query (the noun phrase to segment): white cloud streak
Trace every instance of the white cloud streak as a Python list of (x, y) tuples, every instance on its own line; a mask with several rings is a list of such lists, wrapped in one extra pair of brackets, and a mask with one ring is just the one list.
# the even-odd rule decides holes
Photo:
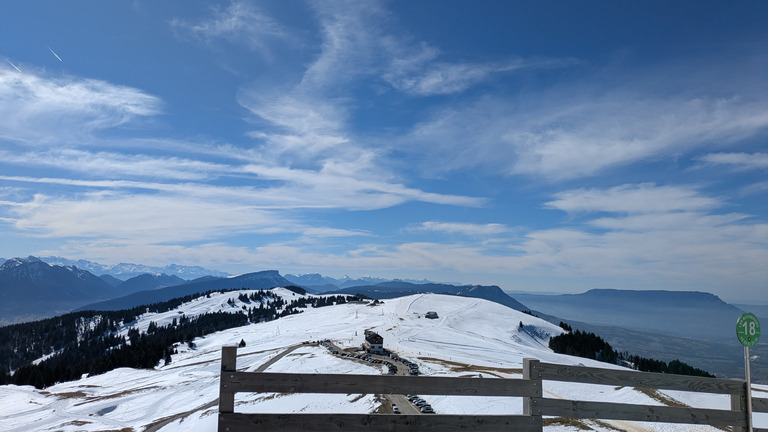
[(95, 131), (119, 126), (139, 118), (156, 115), (161, 112), (161, 103), (159, 99), (134, 88), (120, 86), (97, 80), (72, 78), (48, 78), (30, 73), (20, 74), (0, 69), (0, 135), (19, 141), (34, 144), (56, 141), (66, 141), (89, 134)]
[(179, 19), (171, 20), (171, 26), (181, 36), (189, 35), (209, 44), (221, 39), (234, 43), (243, 44), (267, 57), (271, 57), (270, 42), (277, 40), (292, 41), (293, 37), (290, 31), (267, 15), (251, 2), (233, 1), (228, 7), (224, 8), (215, 7), (212, 11), (213, 16), (207, 19), (196, 22)]
[(446, 95), (460, 93), (474, 86), (492, 79), (495, 75), (522, 70), (545, 69), (571, 66), (580, 63), (574, 59), (513, 59), (505, 62), (487, 63), (447, 63), (436, 61), (428, 50), (422, 55), (418, 55), (408, 61), (404, 59), (396, 59), (389, 71), (382, 77), (398, 90), (418, 96)]
[(115, 178), (151, 178), (181, 180), (201, 180), (232, 173), (232, 166), (184, 158), (108, 152), (93, 152), (71, 149), (54, 149), (43, 152), (18, 153), (0, 150), (0, 160), (7, 164), (35, 167), (46, 167), (62, 169), (88, 176)]
[(434, 111), (431, 118), (416, 125), (401, 141), (401, 150), (420, 155), (440, 172), (471, 168), (481, 168), (502, 174), (526, 175), (556, 181), (561, 181), (598, 175), (612, 169), (640, 162), (657, 161), (708, 149), (732, 146), (744, 140), (764, 136), (768, 130), (768, 106), (764, 103), (765, 84), (741, 76), (715, 92), (703, 84), (722, 77), (721, 66), (713, 65), (711, 74), (694, 74), (684, 68), (674, 70), (675, 75), (669, 76), (670, 68), (636, 72), (632, 80), (620, 81), (596, 75), (550, 89), (511, 97), (485, 96), (460, 106), (452, 105)]
[(711, 153), (703, 156), (699, 159), (708, 164), (726, 166), (738, 170), (757, 170), (768, 169), (768, 153), (763, 153), (759, 152), (753, 153), (743, 153), (745, 152), (735, 153)]
[(422, 223), (415, 228), (418, 230), (426, 231), (443, 232), (453, 234), (460, 234), (472, 236), (493, 236), (507, 232), (508, 228), (502, 224), (494, 223), (484, 224), (449, 222), (428, 221)]
[(605, 189), (578, 189), (555, 193), (555, 200), (547, 202), (544, 206), (570, 213), (595, 212), (605, 212), (635, 214), (658, 213), (710, 210), (719, 207), (723, 204), (720, 200), (702, 195), (696, 188), (683, 186), (660, 186), (650, 183), (643, 184), (624, 185)]

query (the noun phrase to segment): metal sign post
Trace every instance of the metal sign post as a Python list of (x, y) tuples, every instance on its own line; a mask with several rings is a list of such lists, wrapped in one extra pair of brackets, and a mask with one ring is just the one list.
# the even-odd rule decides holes
[(753, 346), (758, 342), (760, 335), (760, 326), (759, 321), (755, 315), (751, 313), (745, 313), (740, 316), (737, 322), (736, 330), (738, 339), (744, 347), (745, 357), (745, 367), (747, 394), (746, 393), (748, 427), (750, 432), (753, 432), (752, 419), (752, 408), (751, 385), (749, 348)]

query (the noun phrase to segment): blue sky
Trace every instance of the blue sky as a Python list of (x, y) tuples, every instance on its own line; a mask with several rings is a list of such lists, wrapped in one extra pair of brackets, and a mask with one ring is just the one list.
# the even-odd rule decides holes
[(125, 262), (198, 265), (238, 273), (274, 268), (284, 273), (393, 277), (500, 285), (503, 289), (573, 293), (593, 288), (698, 290), (712, 292), (730, 301), (768, 303), (768, 6), (765, 2), (465, 1), (209, 2), (205, 1), (63, 2), (23, 0), (0, 3), (0, 256), (53, 255), (111, 263)]

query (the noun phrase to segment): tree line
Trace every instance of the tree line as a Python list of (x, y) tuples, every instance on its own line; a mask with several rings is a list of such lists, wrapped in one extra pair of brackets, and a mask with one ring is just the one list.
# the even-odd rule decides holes
[(562, 321), (559, 326), (567, 331), (561, 335), (550, 338), (549, 346), (554, 352), (586, 358), (608, 363), (627, 366), (640, 371), (708, 377), (716, 377), (708, 372), (689, 365), (677, 359), (673, 360), (668, 363), (660, 360), (641, 357), (637, 355), (632, 355), (625, 351), (619, 352), (613, 349), (609, 343), (594, 333), (574, 330)]
[[(300, 313), (302, 308), (327, 306), (347, 302), (350, 296), (302, 297), (288, 302), (271, 292), (262, 290), (236, 296), (243, 306), (237, 307), (233, 297), (227, 303), (238, 310), (206, 313), (193, 318), (181, 315), (165, 327), (150, 321), (146, 332), (140, 332), (134, 325), (141, 314), (149, 312), (166, 312), (193, 300), (223, 290), (217, 290), (126, 310), (97, 312), (89, 311), (72, 313), (49, 319), (0, 328), (0, 384), (32, 385), (40, 389), (59, 382), (81, 379), (84, 374), (96, 375), (121, 367), (154, 368), (161, 362), (170, 363), (179, 343), (185, 343), (192, 347), (195, 338), (216, 332), (253, 323), (269, 321), (291, 314)], [(120, 334), (126, 327), (130, 327), (125, 336)], [(49, 356), (36, 364), (32, 362), (45, 356)]]

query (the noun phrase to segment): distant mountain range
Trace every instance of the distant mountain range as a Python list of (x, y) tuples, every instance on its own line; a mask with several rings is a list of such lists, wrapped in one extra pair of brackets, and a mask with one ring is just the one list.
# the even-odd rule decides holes
[[(67, 265), (51, 264), (40, 258), (31, 256), (26, 258), (0, 259), (0, 325), (39, 319), (65, 313), (86, 304), (118, 298), (142, 291), (149, 291), (184, 284), (189, 282), (176, 275), (158, 274), (141, 274), (123, 281), (109, 274), (98, 276), (75, 265)], [(202, 267), (166, 266), (182, 274), (192, 274)], [(88, 261), (73, 261), (58, 258), (58, 262), (76, 262), (85, 263), (91, 268), (100, 266)], [(134, 269), (145, 268), (156, 270), (161, 268), (135, 265)], [(120, 274), (124, 276), (132, 273), (124, 271)]]
[(580, 294), (554, 295), (515, 294), (515, 297), (537, 311), (563, 319), (603, 326), (612, 326), (660, 334), (703, 339), (732, 338), (735, 333), (735, 323), (743, 311), (712, 294), (703, 292), (686, 291), (594, 289)]
[(87, 271), (71, 266), (50, 265), (34, 257), (6, 259), (0, 267), (0, 324), (5, 324), (68, 312), (71, 308), (81, 305), (86, 301), (97, 299), (107, 299), (119, 295), (119, 289)]
[(104, 265), (92, 261), (82, 260), (72, 260), (60, 257), (51, 256), (53, 257), (40, 257), (39, 259), (49, 264), (64, 266), (74, 266), (99, 276), (104, 275), (109, 275), (124, 281), (134, 277), (146, 274), (154, 274), (158, 275), (162, 274), (175, 276), (185, 280), (191, 280), (206, 276), (225, 277), (230, 275), (220, 271), (207, 269), (197, 266), (186, 266), (174, 264), (167, 265), (163, 267), (149, 266), (140, 264), (124, 263), (113, 265)]
[(460, 296), (486, 299), (506, 306), (519, 311), (527, 310), (528, 308), (507, 294), (497, 286), (466, 285), (462, 286), (432, 283), (420, 284), (398, 281), (390, 281), (371, 285), (355, 286), (329, 292), (329, 294), (361, 294), (374, 299), (387, 299), (422, 293), (446, 294)]
[(268, 270), (253, 273), (249, 273), (235, 277), (214, 277), (208, 276), (178, 285), (135, 292), (125, 296), (104, 301), (88, 304), (78, 308), (77, 310), (118, 310), (165, 301), (193, 294), (216, 290), (248, 288), (246, 289), (269, 289), (275, 287), (283, 287), (293, 285), (275, 270)]
[[(143, 274), (131, 278), (119, 284), (118, 287), (122, 293), (127, 294), (142, 291), (151, 290), (179, 285), (189, 282), (188, 281), (177, 276), (164, 274)], [(111, 277), (110, 275), (104, 275), (100, 278)]]
[[(389, 280), (372, 277), (337, 279), (316, 274), (282, 276), (275, 270), (262, 271), (234, 277), (221, 277), (222, 272), (209, 271), (199, 267), (172, 266), (160, 267), (132, 264), (105, 266), (89, 261), (74, 261), (56, 257), (42, 258), (29, 257), (0, 260), (0, 325), (49, 316), (70, 311), (76, 308), (105, 309), (118, 309), (153, 303), (204, 291), (241, 288), (266, 289), (278, 286), (298, 285), (313, 293), (363, 294), (376, 299), (391, 298), (425, 292), (482, 298), (519, 310), (531, 309), (552, 319), (682, 337), (689, 337), (709, 340), (731, 338), (734, 324), (742, 310), (726, 303), (714, 295), (703, 292), (596, 290), (574, 295), (543, 295), (527, 293), (515, 293), (514, 298), (495, 286), (441, 284), (424, 281)], [(182, 275), (208, 273), (198, 279), (186, 280)], [(98, 277), (90, 271), (69, 263), (79, 264), (102, 274)], [(122, 280), (127, 276), (143, 270), (148, 271)]]
[(346, 288), (358, 286), (368, 286), (388, 282), (405, 282), (413, 284), (420, 284), (433, 283), (432, 281), (422, 280), (395, 279), (395, 280), (366, 276), (359, 278), (352, 278), (348, 276), (338, 279), (321, 275), (316, 273), (312, 274), (297, 275), (287, 274), (284, 277), (292, 283), (305, 288), (310, 292), (317, 293), (321, 293)]

